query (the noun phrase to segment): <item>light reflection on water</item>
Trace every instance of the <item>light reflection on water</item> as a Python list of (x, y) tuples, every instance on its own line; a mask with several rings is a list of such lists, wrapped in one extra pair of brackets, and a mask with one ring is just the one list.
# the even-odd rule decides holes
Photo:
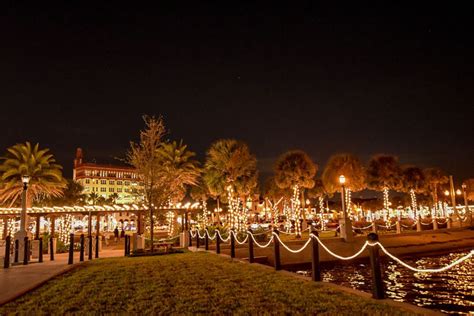
[[(442, 273), (428, 273), (414, 272), (390, 260), (383, 262), (384, 279), (387, 297), (397, 301), (408, 302), (423, 307), (440, 310), (445, 313), (462, 314), (474, 313), (474, 260), (473, 257)], [(322, 281), (339, 284), (368, 292), (372, 291), (370, 265), (367, 260), (351, 264), (341, 264), (341, 262), (322, 264)], [(440, 256), (421, 257), (417, 259), (403, 258), (405, 262), (420, 269), (433, 268), (444, 266), (469, 253), (467, 252), (458, 252)]]

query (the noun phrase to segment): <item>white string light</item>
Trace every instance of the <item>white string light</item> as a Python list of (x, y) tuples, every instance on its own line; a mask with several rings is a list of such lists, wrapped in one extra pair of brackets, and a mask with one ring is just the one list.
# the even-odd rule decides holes
[(272, 242), (274, 238), (273, 234), (272, 236), (268, 242), (267, 244), (263, 245), (259, 244), (255, 239), (253, 234), (250, 234), (250, 235), (253, 240), (254, 244), (261, 248), (265, 248), (269, 246)]
[(230, 233), (226, 239), (224, 239), (220, 233), (219, 229), (218, 231), (217, 229), (216, 231), (219, 237), (223, 242), (227, 242), (229, 241), (231, 237), (230, 238)]
[(462, 262), (468, 259), (474, 255), (474, 250), (471, 250), (471, 252), (464, 256), (449, 264), (444, 267), (436, 269), (421, 269), (415, 268), (407, 264), (387, 251), (380, 242), (375, 243), (380, 247), (383, 252), (392, 259), (396, 261), (405, 267), (415, 272), (428, 273), (437, 273), (445, 271)]
[(310, 242), (311, 240), (311, 238), (309, 238), (306, 242), (300, 249), (296, 250), (294, 250), (290, 248), (282, 242), (278, 234), (274, 233), (273, 233), (274, 235), (283, 247), (289, 251), (290, 252), (294, 253), (298, 253), (304, 250)]

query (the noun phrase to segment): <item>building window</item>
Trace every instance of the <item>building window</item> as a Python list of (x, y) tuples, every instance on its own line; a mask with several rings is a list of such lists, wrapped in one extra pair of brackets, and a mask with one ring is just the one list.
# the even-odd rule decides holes
[(109, 180), (109, 184), (112, 185), (116, 184), (115, 183), (115, 181), (113, 180)]
[(125, 192), (129, 192), (130, 190), (127, 188), (124, 189)]
[(122, 192), (122, 188), (117, 188), (117, 192), (119, 193)]
[(101, 180), (101, 184), (106, 184), (106, 180)]
[(109, 188), (109, 192), (114, 192), (114, 188)]
[(90, 179), (86, 179), (85, 182), (86, 184), (90, 184)]
[(122, 181), (117, 181), (117, 185), (122, 185)]
[(106, 188), (105, 187), (101, 187), (100, 190), (102, 192), (106, 192)]

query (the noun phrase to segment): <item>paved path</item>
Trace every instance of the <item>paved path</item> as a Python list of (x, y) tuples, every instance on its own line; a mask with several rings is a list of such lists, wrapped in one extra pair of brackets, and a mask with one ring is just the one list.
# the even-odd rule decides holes
[[(71, 269), (80, 264), (79, 259), (79, 252), (74, 252), (74, 264), (68, 265), (68, 253), (56, 254), (54, 261), (50, 261), (48, 255), (44, 255), (44, 262), (42, 263), (33, 262), (27, 265), (16, 265), (6, 269), (0, 268), (0, 306), (23, 294), (41, 285), (53, 277), (61, 274)], [(104, 250), (98, 255), (102, 258), (124, 256), (124, 250)], [(87, 255), (85, 258), (85, 262), (87, 262)]]

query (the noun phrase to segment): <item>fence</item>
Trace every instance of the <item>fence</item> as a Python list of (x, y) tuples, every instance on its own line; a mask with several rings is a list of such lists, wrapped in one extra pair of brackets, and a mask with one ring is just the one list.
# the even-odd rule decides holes
[(220, 242), (229, 242), (230, 246), (230, 256), (235, 259), (235, 247), (236, 243), (241, 245), (248, 244), (249, 263), (253, 263), (255, 259), (254, 254), (254, 246), (261, 248), (265, 248), (270, 247), (273, 243), (274, 266), (275, 270), (280, 270), (281, 266), (280, 247), (283, 247), (291, 253), (300, 253), (311, 244), (312, 281), (321, 281), (321, 266), (319, 254), (319, 246), (330, 255), (340, 260), (351, 260), (359, 256), (368, 249), (370, 262), (372, 279), (372, 294), (374, 298), (379, 299), (385, 298), (385, 292), (383, 283), (380, 256), (380, 251), (393, 260), (405, 267), (415, 272), (428, 273), (439, 273), (447, 270), (474, 256), (474, 250), (445, 266), (437, 269), (421, 269), (411, 266), (388, 251), (379, 241), (377, 233), (369, 233), (365, 242), (357, 252), (350, 256), (342, 256), (335, 253), (328, 248), (320, 239), (316, 230), (312, 229), (307, 240), (303, 246), (298, 249), (293, 249), (284, 243), (279, 236), (280, 232), (275, 228), (271, 233), (271, 237), (267, 243), (261, 244), (254, 237), (260, 234), (254, 234), (250, 231), (246, 231), (246, 236), (241, 242), (233, 229), (229, 231), (227, 238), (223, 238), (220, 231), (216, 229), (212, 237), (207, 229), (205, 229), (202, 236), (199, 230), (189, 230), (190, 244), (188, 245), (192, 246), (192, 239), (195, 239), (197, 248), (200, 248), (200, 240), (205, 239), (205, 249), (209, 251), (209, 240), (216, 240), (216, 253), (220, 253)]

